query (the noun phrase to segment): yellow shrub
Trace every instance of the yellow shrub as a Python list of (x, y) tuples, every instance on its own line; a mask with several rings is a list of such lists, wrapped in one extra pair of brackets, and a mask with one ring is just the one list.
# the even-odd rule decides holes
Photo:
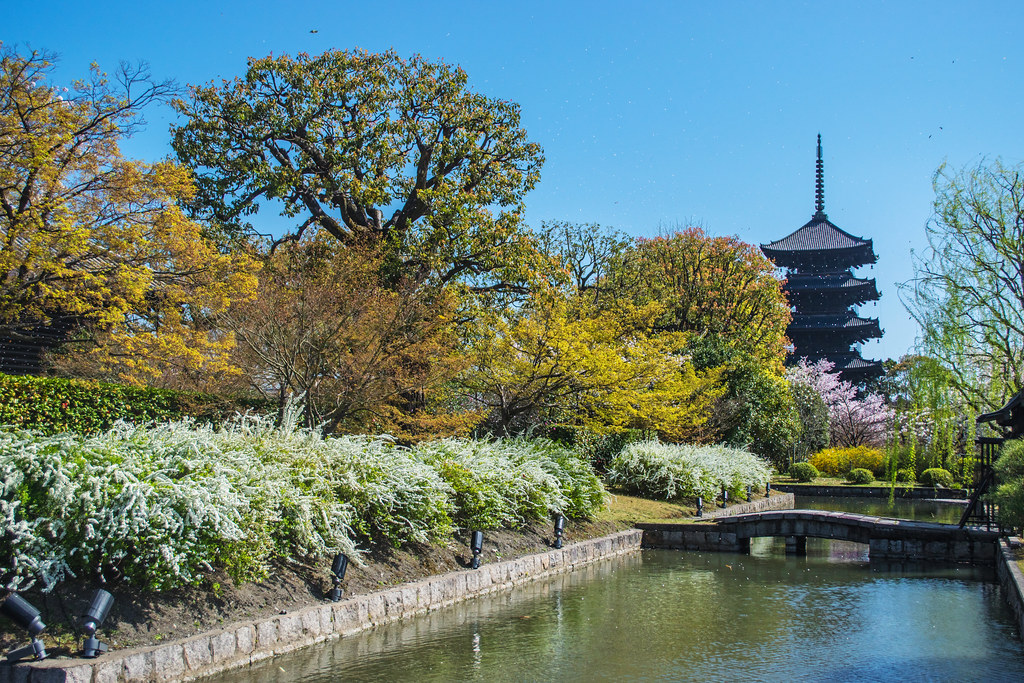
[(870, 470), (878, 477), (884, 469), (884, 457), (881, 450), (864, 446), (844, 448), (831, 448), (825, 449), (813, 455), (809, 460), (822, 474), (835, 477), (845, 476), (851, 469), (862, 468)]

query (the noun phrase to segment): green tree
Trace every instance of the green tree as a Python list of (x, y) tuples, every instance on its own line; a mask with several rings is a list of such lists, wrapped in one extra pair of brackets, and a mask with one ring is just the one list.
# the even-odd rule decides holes
[(780, 374), (786, 351), (785, 331), (790, 319), (790, 309), (771, 263), (757, 248), (734, 237), (710, 237), (701, 228), (691, 227), (683, 231), (650, 239), (638, 239), (619, 267), (624, 289), (631, 290), (634, 303), (657, 301), (663, 304), (666, 312), (658, 324), (660, 330), (690, 332), (700, 336), (715, 336), (749, 356), (771, 366)]
[(522, 283), (529, 280), (538, 255), (521, 223), (524, 194), (536, 185), (543, 160), (541, 146), (529, 140), (521, 124), (518, 104), (469, 91), (464, 70), (417, 56), (404, 60), (392, 52), (332, 51), (314, 57), (304, 54), (250, 60), (246, 75), (221, 86), (193, 86), (190, 99), (175, 103), (188, 122), (174, 130), (173, 145), (182, 161), (194, 170), (199, 191), (192, 208), (218, 225), (227, 236), (253, 233), (252, 216), (263, 209), (277, 212), (291, 224), (277, 243), (299, 239), (311, 226), (323, 230), (347, 245), (363, 243), (385, 250), (393, 275), (430, 276), (440, 283), (460, 282), (479, 292), (522, 290)]
[(921, 353), (937, 360), (947, 372), (951, 386), (974, 410), (982, 412), (998, 408), (1024, 384), (1024, 179), (1021, 175), (1024, 165), (1006, 166), (999, 160), (956, 171), (941, 166), (933, 180), (936, 195), (933, 216), (926, 226), (928, 249), (914, 256), (915, 277), (901, 286), (901, 297), (922, 331), (919, 345)]

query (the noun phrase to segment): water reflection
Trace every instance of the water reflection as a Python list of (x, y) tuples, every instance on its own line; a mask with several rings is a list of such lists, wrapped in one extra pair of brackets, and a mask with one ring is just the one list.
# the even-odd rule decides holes
[(975, 568), (962, 566), (884, 571), (829, 541), (808, 545), (808, 557), (785, 557), (771, 539), (757, 539), (750, 555), (647, 551), (590, 566), (579, 571), (297, 652), (242, 672), (220, 677), (221, 683), (254, 680), (276, 682), (354, 680), (434, 681), (635, 680), (888, 680), (1024, 680), (1024, 656), (999, 591)]
[(795, 498), (795, 509), (826, 510), (857, 513), (867, 515), (943, 523), (958, 523), (967, 501), (912, 499), (895, 498), (891, 501), (887, 498), (804, 496), (798, 494)]

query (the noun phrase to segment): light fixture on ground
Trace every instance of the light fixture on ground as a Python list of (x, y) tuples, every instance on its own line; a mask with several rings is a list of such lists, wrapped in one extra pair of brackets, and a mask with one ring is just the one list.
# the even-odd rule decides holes
[(482, 552), (483, 540), (483, 535), (482, 531), (472, 531), (470, 547), (473, 555), (471, 563), (471, 569), (478, 569), (480, 565), (480, 556)]
[(83, 658), (94, 658), (103, 653), (108, 651), (108, 645), (99, 641), (95, 635), (99, 627), (108, 615), (114, 601), (110, 593), (102, 589), (97, 589), (88, 610), (83, 617), (83, 628), (87, 636), (83, 645)]
[(347, 570), (348, 560), (347, 556), (343, 553), (339, 553), (334, 556), (331, 569), (332, 575), (332, 588), (327, 595), (332, 601), (336, 602), (341, 599), (343, 592), (341, 588), (341, 583), (344, 579)]
[(721, 488), (721, 494), (722, 500), (721, 507), (725, 509), (728, 505), (728, 492), (724, 484), (723, 484)]
[(703, 498), (698, 496), (696, 506), (696, 517), (703, 517)]
[(7, 659), (12, 662), (22, 660), (30, 656), (36, 660), (41, 660), (47, 657), (44, 644), (38, 637), (46, 627), (40, 617), (40, 612), (26, 600), (17, 594), (10, 594), (0, 606), (0, 612), (21, 628), (27, 630), (31, 640), (28, 645), (14, 649), (7, 653)]
[(555, 536), (554, 547), (556, 549), (561, 549), (563, 545), (563, 537), (566, 520), (563, 514), (556, 514), (554, 517), (554, 532)]

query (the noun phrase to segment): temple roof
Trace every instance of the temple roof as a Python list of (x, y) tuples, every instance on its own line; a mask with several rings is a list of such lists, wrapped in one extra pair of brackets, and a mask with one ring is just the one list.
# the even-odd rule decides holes
[[(762, 252), (774, 260), (780, 256), (795, 252), (813, 252), (843, 250), (865, 250), (873, 252), (871, 239), (866, 240), (853, 236), (839, 228), (829, 221), (825, 215), (816, 213), (808, 223), (785, 237), (765, 245), (761, 245)], [(874, 254), (872, 253), (871, 263), (875, 262)]]

